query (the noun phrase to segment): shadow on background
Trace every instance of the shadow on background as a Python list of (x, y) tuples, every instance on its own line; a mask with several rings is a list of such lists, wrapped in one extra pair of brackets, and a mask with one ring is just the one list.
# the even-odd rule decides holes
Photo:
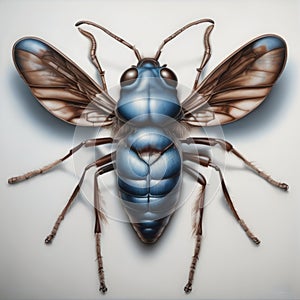
[(55, 135), (56, 137), (61, 139), (68, 138), (74, 134), (75, 126), (67, 123), (61, 120), (54, 116), (45, 109), (37, 100), (32, 94), (29, 88), (14, 69), (10, 74), (11, 80), (11, 86), (14, 91), (14, 96), (11, 101), (15, 101), (20, 108), (24, 111), (30, 121), (38, 127), (45, 132), (45, 134)]
[(278, 81), (273, 87), (270, 93), (260, 106), (243, 118), (232, 123), (222, 126), (226, 139), (235, 138), (245, 139), (252, 135), (253, 137), (262, 135), (268, 131), (279, 123), (284, 121), (288, 116), (289, 104), (291, 103), (292, 99), (290, 92), (292, 82), (290, 79), (293, 73), (294, 73), (291, 66), (286, 66), (286, 68)]

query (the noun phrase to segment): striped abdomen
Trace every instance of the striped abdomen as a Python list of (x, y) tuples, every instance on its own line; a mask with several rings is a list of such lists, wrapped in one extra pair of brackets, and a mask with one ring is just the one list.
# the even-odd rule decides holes
[(116, 168), (118, 180), (118, 184), (124, 208), (129, 217), (129, 219), (139, 237), (143, 242), (150, 243), (155, 242), (159, 237), (168, 223), (172, 214), (176, 208), (179, 195), (181, 180), (181, 155), (179, 150), (170, 137), (165, 134), (163, 130), (153, 127), (147, 127), (142, 129), (138, 129), (126, 137), (119, 143), (116, 155)]

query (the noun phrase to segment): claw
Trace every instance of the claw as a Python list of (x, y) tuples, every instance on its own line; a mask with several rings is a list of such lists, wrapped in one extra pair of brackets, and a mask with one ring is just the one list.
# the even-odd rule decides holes
[(192, 291), (192, 284), (191, 283), (187, 283), (185, 287), (184, 288), (185, 293), (188, 294)]
[(51, 243), (53, 238), (54, 238), (54, 236), (50, 234), (51, 235), (49, 235), (46, 237), (45, 242), (46, 244), (50, 244)]
[(100, 286), (99, 291), (103, 293), (104, 295), (106, 293), (108, 289), (107, 288), (105, 284), (103, 283), (101, 283)]
[(284, 190), (287, 191), (288, 191), (289, 187), (288, 184), (284, 183), (280, 183), (279, 187)]

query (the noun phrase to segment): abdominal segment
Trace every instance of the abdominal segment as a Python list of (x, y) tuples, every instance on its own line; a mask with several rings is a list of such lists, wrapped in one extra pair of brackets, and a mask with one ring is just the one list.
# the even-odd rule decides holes
[(181, 155), (179, 150), (171, 139), (158, 129), (147, 129), (139, 130), (122, 141), (119, 146), (116, 155), (116, 166), (119, 190), (122, 200), (123, 206), (129, 218), (130, 222), (141, 240), (146, 243), (153, 243), (159, 238), (169, 221), (171, 216), (175, 210), (178, 202), (181, 182)]

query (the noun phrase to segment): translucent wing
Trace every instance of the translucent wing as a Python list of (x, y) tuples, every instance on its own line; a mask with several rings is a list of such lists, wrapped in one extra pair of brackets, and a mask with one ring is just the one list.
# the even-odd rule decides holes
[(33, 94), (44, 107), (55, 116), (69, 123), (84, 126), (107, 126), (112, 125), (114, 118), (115, 101), (94, 81), (86, 74), (73, 62), (48, 43), (37, 38), (24, 38), (16, 42), (13, 49), (13, 56), (16, 67), (18, 71), (30, 88)]
[(253, 40), (236, 51), (223, 62), (213, 71), (208, 76), (200, 85), (182, 104), (184, 113), (183, 122), (193, 126), (209, 126), (228, 123), (240, 119), (256, 108), (265, 99), (284, 67), (286, 61), (287, 51), (286, 44), (282, 38), (274, 35), (264, 35)]

